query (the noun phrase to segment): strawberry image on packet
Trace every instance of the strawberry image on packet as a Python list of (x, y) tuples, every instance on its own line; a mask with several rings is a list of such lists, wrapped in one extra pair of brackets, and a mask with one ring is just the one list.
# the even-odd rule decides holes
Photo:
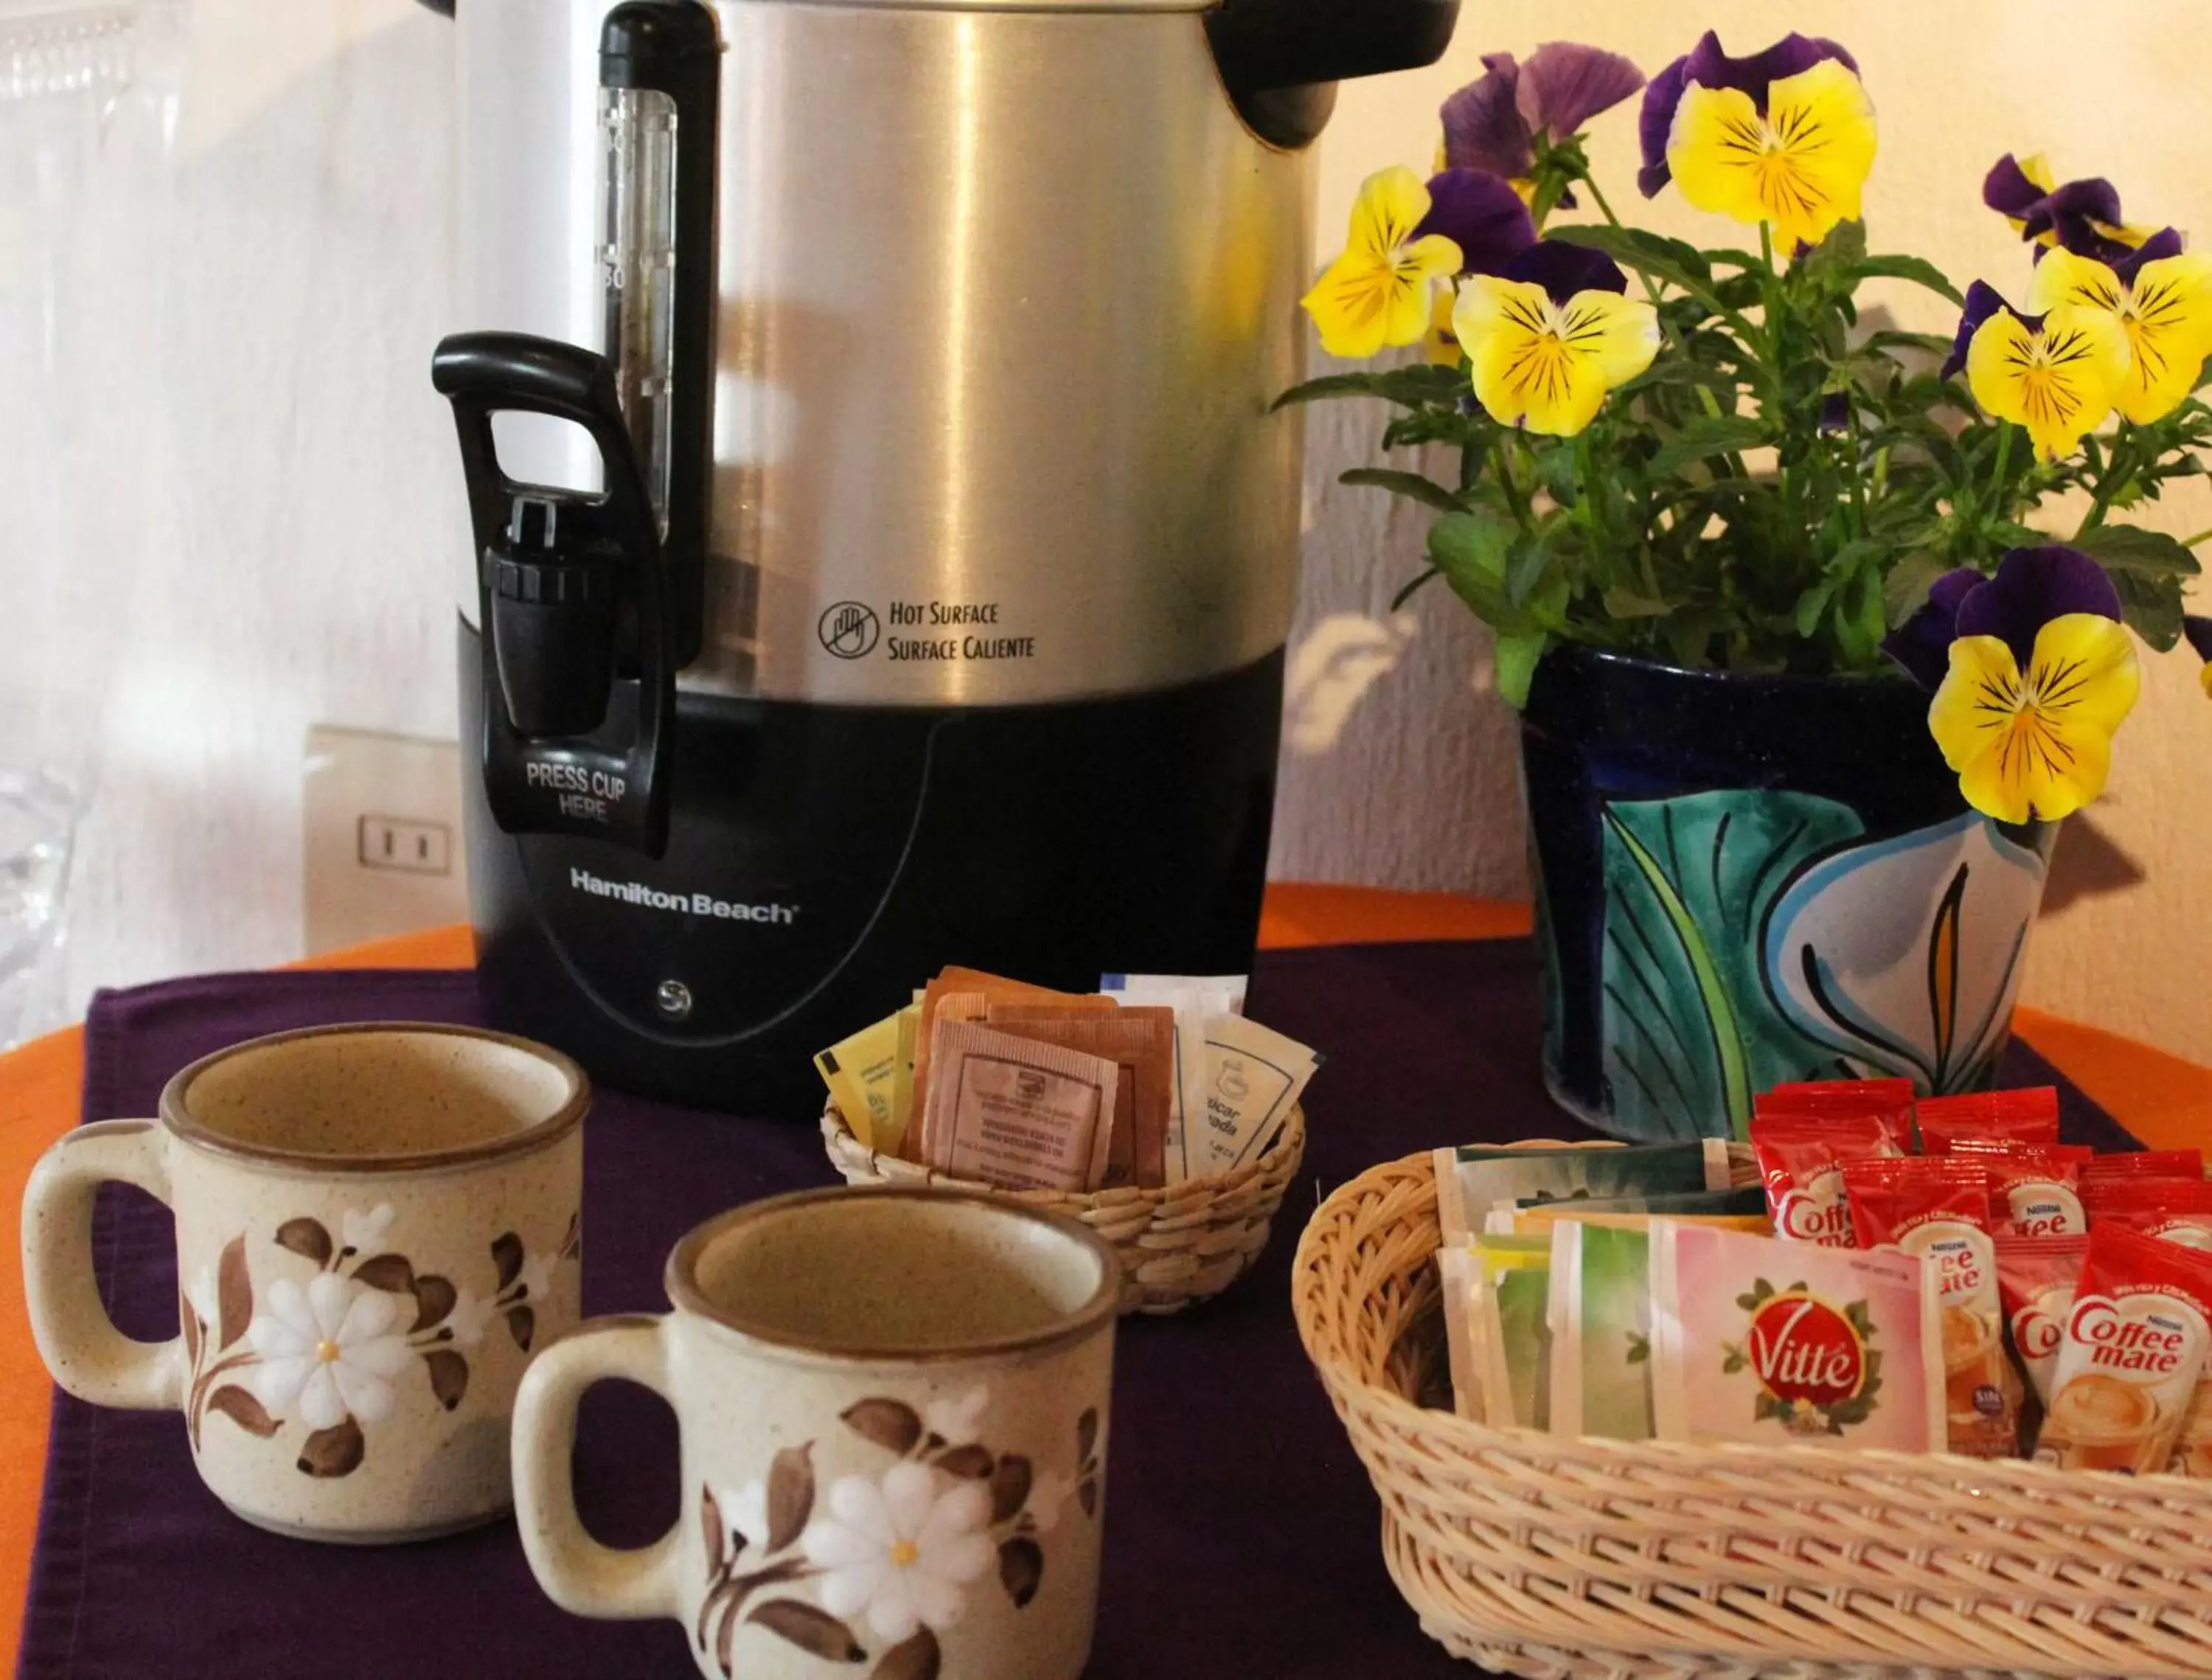
[(2056, 1147), (2059, 1140), (2059, 1114), (2056, 1088), (2046, 1087), (2007, 1091), (1972, 1093), (1924, 1099), (1916, 1108), (1923, 1153), (1933, 1156), (1947, 1155), (1960, 1148), (1995, 1144)]
[(1656, 1434), (1664, 1440), (1937, 1451), (1945, 1446), (1944, 1382), (1935, 1274), (1923, 1259), (1901, 1253), (1841, 1250), (1659, 1220), (1650, 1232), (1653, 1404)]
[(1987, 1458), (2017, 1455), (2023, 1385), (2003, 1350), (2003, 1321), (1993, 1240), (1990, 1233), (1990, 1196), (1987, 1167), (1972, 1158), (1919, 1158), (1853, 1162), (1843, 1169), (1853, 1230), (1860, 1248), (1896, 1250), (1922, 1258), (1936, 1275), (1948, 1437), (1951, 1452)]
[(2212, 1256), (2112, 1224), (2093, 1226), (2075, 1295), (2059, 1348), (2035, 1459), (2063, 1468), (2147, 1474), (2172, 1469), (2212, 1340)]
[(2093, 1150), (2073, 1147), (1997, 1149), (1977, 1146), (1961, 1148), (1953, 1159), (1970, 1159), (1986, 1166), (1990, 1190), (1992, 1228), (1997, 1233), (2025, 1237), (2085, 1234), (2088, 1227), (2081, 1184), (2081, 1172)]
[(1994, 1240), (1998, 1280), (2013, 1353), (2038, 1401), (2045, 1404), (2088, 1243), (2087, 1234), (2030, 1237), (2000, 1235)]
[(1907, 1153), (1892, 1122), (1885, 1117), (1864, 1112), (1842, 1115), (1759, 1114), (1750, 1121), (1750, 1139), (1759, 1165), (1776, 1234), (1786, 1240), (1835, 1248), (1854, 1247), (1850, 1211), (1844, 1196), (1843, 1172), (1846, 1163), (1902, 1157)]

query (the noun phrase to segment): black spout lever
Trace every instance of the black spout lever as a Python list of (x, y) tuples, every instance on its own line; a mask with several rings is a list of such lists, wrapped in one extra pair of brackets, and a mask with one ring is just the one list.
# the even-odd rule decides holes
[(1453, 37), (1461, 0), (1224, 0), (1205, 15), (1209, 42), (1225, 88), (1249, 126), (1270, 143), (1287, 147), (1303, 146), (1316, 137), (1333, 107), (1334, 82), (1425, 66), (1440, 59)]

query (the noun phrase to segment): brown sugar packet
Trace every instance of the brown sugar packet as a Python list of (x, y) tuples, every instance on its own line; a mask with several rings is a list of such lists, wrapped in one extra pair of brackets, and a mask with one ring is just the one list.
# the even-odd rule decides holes
[[(927, 984), (921, 994), (913, 1086), (915, 1111), (927, 1126), (928, 1084), (935, 1027), (944, 999), (949, 995), (980, 995), (987, 1002), (1030, 1002), (1101, 1007), (1113, 1007), (1110, 999), (1086, 1004), (1079, 997), (977, 970), (951, 965)], [(918, 1137), (910, 1124), (907, 1157), (921, 1162), (929, 1159), (923, 1149), (927, 1135)], [(979, 1008), (966, 1019), (982, 1020), (986, 1011)]]
[(937, 1069), (930, 1093), (931, 1166), (955, 1176), (1009, 1188), (1079, 1191), (1097, 1184), (1104, 1172), (1120, 1068), (1109, 1060), (965, 1022), (941, 1020), (936, 1032)]
[(1165, 1184), (1165, 1142), (1174, 1092), (1176, 1021), (1171, 1007), (1126, 1007), (1106, 1012), (1061, 1006), (1021, 1003), (992, 1005), (988, 1025), (1023, 1037), (1114, 1059), (1121, 1070), (1106, 1174), (1098, 1187), (1158, 1187)]
[(987, 1016), (990, 1001), (982, 992), (944, 992), (934, 1001), (933, 1008), (925, 1013), (926, 1026), (917, 1026), (915, 1069), (912, 1096), (911, 1122), (902, 1151), (906, 1157), (920, 1164), (932, 1160), (927, 1086), (926, 1082), (929, 1045), (938, 1026), (949, 1022), (982, 1022)]

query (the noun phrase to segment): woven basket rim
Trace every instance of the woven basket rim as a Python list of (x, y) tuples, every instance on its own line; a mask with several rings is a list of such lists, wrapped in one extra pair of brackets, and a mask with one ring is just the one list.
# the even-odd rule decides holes
[(1944, 1452), (1911, 1452), (1892, 1449), (1625, 1440), (1590, 1436), (1563, 1436), (1516, 1426), (1494, 1427), (1414, 1403), (1389, 1387), (1364, 1379), (1338, 1348), (1316, 1345), (1329, 1338), (1315, 1303), (1326, 1293), (1320, 1280), (1340, 1275), (1324, 1258), (1346, 1206), (1415, 1171), (1425, 1178), (1433, 1171), (1426, 1152), (1373, 1166), (1328, 1194), (1307, 1221), (1293, 1258), (1293, 1310), (1304, 1349), (1332, 1397), (1410, 1423), (1460, 1455), (1502, 1454), (1528, 1461), (1628, 1464), (1690, 1474), (1723, 1471), (1752, 1476), (1761, 1470), (1813, 1471), (1838, 1485), (1865, 1481), (1870, 1495), (1887, 1481), (1955, 1482), (1961, 1497), (1974, 1496), (1973, 1482), (2023, 1494), (2062, 1490), (2074, 1500), (2085, 1497), (2085, 1482), (2098, 1484), (2100, 1501), (2134, 1522), (2153, 1504), (2194, 1524), (2212, 1523), (2212, 1480), (2163, 1474), (2139, 1476), (2074, 1472), (2024, 1459), (1981, 1459)]

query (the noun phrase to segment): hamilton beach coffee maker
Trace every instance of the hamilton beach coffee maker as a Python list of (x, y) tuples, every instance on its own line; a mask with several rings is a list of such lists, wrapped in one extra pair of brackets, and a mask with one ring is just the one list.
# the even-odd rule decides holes
[(1253, 953), (1268, 841), (1300, 517), (1302, 429), (1270, 401), (1302, 376), (1316, 139), (1342, 78), (1431, 63), (1449, 41), (1458, 0), (457, 0), (463, 166), (459, 257), (469, 332), (439, 348), (434, 380), (456, 411), (475, 535), (459, 636), (481, 987), (492, 1020), (563, 1046), (612, 1085), (726, 1110), (799, 1111), (813, 1050), (888, 1013), (947, 961), (1087, 989), (1103, 971), (1241, 972)]

